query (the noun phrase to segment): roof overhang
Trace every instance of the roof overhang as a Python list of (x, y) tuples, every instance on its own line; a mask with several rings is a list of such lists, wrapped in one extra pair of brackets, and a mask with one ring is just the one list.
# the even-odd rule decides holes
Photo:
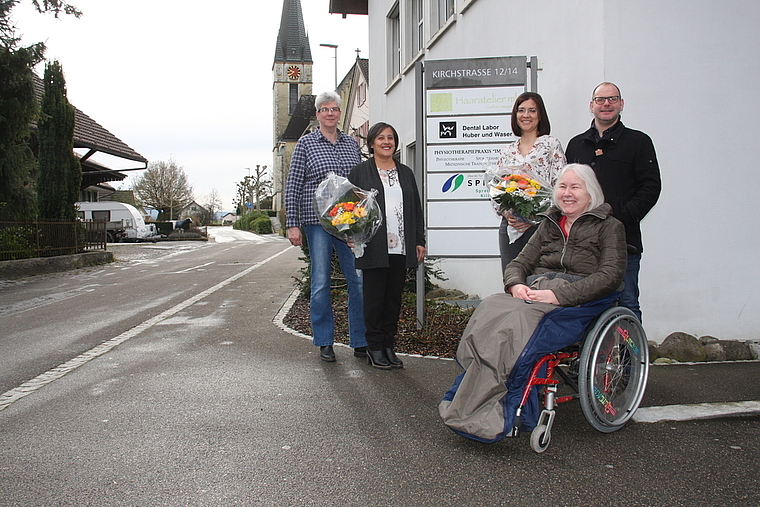
[(329, 11), (332, 14), (341, 14), (344, 19), (348, 14), (363, 15), (368, 15), (368, 0), (330, 0)]
[[(121, 181), (127, 177), (121, 172), (147, 169), (148, 160), (72, 104), (75, 114), (75, 119), (73, 139), (73, 146), (82, 166), (83, 175), (82, 184), (83, 189), (91, 185), (108, 181)], [(42, 79), (35, 73), (33, 79), (37, 98), (41, 103), (44, 87)], [(31, 127), (36, 131), (36, 121)]]

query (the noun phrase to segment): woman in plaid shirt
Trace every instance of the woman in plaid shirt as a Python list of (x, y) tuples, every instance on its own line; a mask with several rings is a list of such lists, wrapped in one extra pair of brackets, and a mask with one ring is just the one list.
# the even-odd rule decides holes
[(323, 92), (315, 99), (316, 115), (320, 127), (299, 140), (293, 152), (285, 188), (286, 222), (288, 238), (295, 247), (303, 244), (302, 229), (306, 236), (311, 261), (311, 281), (310, 314), (314, 346), (320, 346), (320, 359), (333, 363), (336, 359), (333, 348), (334, 338), (334, 320), (330, 292), (332, 250), (336, 251), (342, 271), (347, 281), (349, 297), (349, 338), (356, 357), (366, 357), (365, 326), (363, 316), (362, 279), (354, 264), (354, 255), (347, 244), (324, 231), (313, 208), (313, 197), (318, 186), (330, 171), (347, 178), (351, 168), (357, 165), (361, 160), (358, 144), (352, 137), (339, 131), (337, 126), (341, 116), (339, 96), (333, 92)]

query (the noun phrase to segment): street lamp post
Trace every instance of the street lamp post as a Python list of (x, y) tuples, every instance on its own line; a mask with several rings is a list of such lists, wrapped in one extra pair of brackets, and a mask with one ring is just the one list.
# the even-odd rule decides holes
[(338, 45), (334, 44), (320, 44), (320, 46), (334, 49), (334, 77), (335, 89), (337, 92), (337, 51)]

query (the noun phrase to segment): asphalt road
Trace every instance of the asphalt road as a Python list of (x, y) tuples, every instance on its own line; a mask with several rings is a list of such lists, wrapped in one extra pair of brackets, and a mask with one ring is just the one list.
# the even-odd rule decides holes
[[(760, 419), (757, 415), (673, 422), (631, 423), (618, 432), (603, 435), (587, 425), (577, 402), (559, 405), (551, 446), (543, 455), (532, 452), (527, 435), (488, 445), (463, 439), (442, 426), (435, 407), (459, 371), (452, 361), (406, 356), (404, 370), (374, 371), (341, 346), (336, 363), (322, 363), (309, 340), (280, 328), (273, 322), (291, 294), (301, 252), (279, 237), (222, 236), (217, 243), (118, 245), (113, 249), (119, 261), (107, 266), (0, 283), (0, 506), (438, 506), (631, 506), (760, 505), (756, 463), (760, 453)], [(760, 399), (760, 362), (653, 367), (643, 406)]]

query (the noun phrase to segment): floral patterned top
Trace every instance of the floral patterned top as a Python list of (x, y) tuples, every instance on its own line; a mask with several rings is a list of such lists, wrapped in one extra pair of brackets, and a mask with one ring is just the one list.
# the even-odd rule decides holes
[[(524, 170), (529, 170), (549, 183), (553, 189), (561, 169), (566, 165), (566, 158), (560, 142), (554, 136), (544, 135), (537, 138), (528, 155), (524, 155), (519, 151), (518, 140), (505, 146), (501, 151), (496, 164), (500, 173), (515, 169)], [(508, 225), (507, 232), (511, 243), (524, 234), (512, 227)]]
[(519, 140), (505, 146), (501, 151), (496, 165), (500, 170), (515, 167), (528, 169), (545, 180), (553, 187), (561, 170), (566, 164), (566, 158), (560, 142), (556, 138), (549, 135), (545, 135), (537, 138), (528, 155), (523, 155), (519, 150), (518, 146)]
[(388, 254), (396, 254), (405, 255), (403, 199), (403, 195), (398, 176), (398, 169), (395, 167), (389, 170), (385, 170), (378, 168), (378, 172), (383, 185), (385, 204), (385, 215), (386, 222)]

